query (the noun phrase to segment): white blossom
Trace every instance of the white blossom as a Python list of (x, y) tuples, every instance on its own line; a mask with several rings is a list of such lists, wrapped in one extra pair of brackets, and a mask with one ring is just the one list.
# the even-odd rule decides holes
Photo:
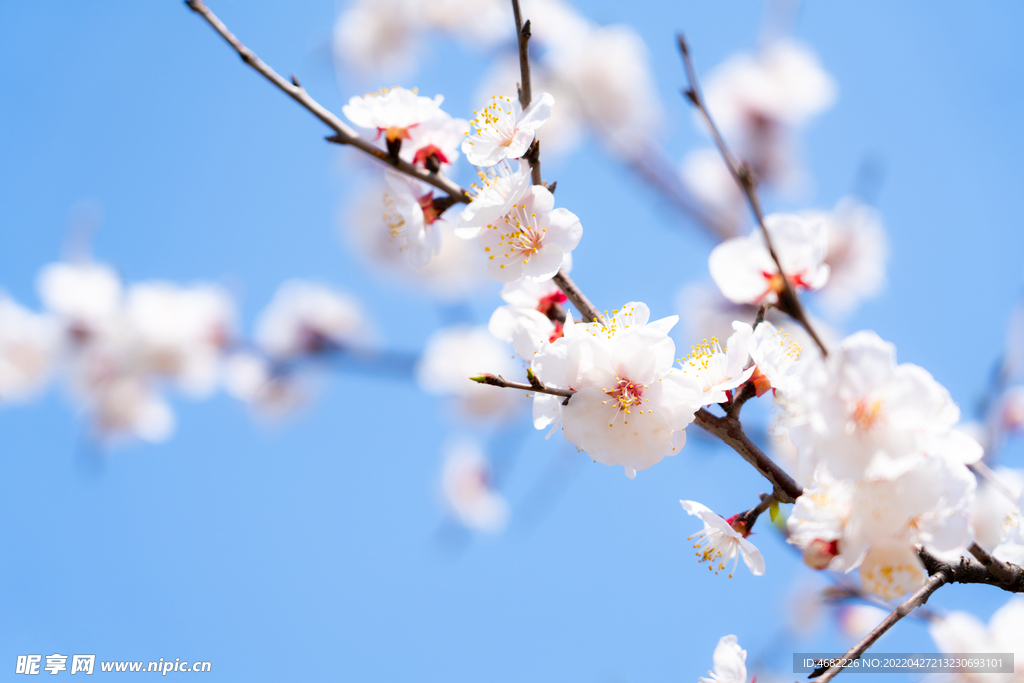
[(519, 204), (501, 218), (483, 228), (478, 235), (478, 242), (488, 258), (488, 274), (502, 282), (510, 282), (523, 277), (536, 281), (548, 280), (557, 273), (564, 259), (579, 243), (583, 229), (577, 216), (564, 208), (554, 209), (554, 197), (545, 187), (535, 185), (530, 187)]
[(416, 267), (424, 267), (439, 250), (441, 239), (438, 223), (439, 215), (433, 206), (433, 190), (427, 190), (422, 182), (405, 175), (389, 170), (384, 174), (390, 190), (383, 195), (384, 211), (384, 218), (391, 232), (391, 238), (398, 246), (399, 250), (406, 253), (411, 264)]
[(340, 15), (334, 28), (333, 47), (335, 58), (343, 63), (342, 68), (354, 67), (365, 73), (403, 74), (412, 70), (416, 63), (416, 53), (420, 40), (421, 20), (415, 6), (418, 0), (356, 0)]
[(755, 369), (754, 365), (747, 367), (752, 330), (749, 324), (737, 321), (733, 321), (733, 333), (726, 342), (726, 350), (721, 348), (716, 337), (709, 342), (705, 340), (692, 348), (691, 353), (682, 360), (682, 373), (697, 380), (703, 391), (703, 404), (722, 403), (728, 400), (726, 392), (734, 390), (749, 380)]
[(840, 201), (831, 212), (806, 212), (802, 214), (807, 220), (825, 225), (828, 247), (825, 262), (830, 271), (828, 282), (817, 294), (827, 312), (838, 314), (847, 313), (863, 300), (878, 294), (886, 285), (886, 264), (888, 256), (888, 243), (879, 212), (850, 196)]
[(36, 314), (24, 308), (4, 293), (0, 291), (0, 403), (19, 401), (32, 397), (44, 386), (51, 372), (59, 344), (59, 331), (56, 322), (50, 316)]
[[(709, 267), (711, 275), (725, 297), (734, 302), (751, 304), (776, 303), (784, 285), (779, 269), (770, 255), (761, 230), (757, 229), (748, 237), (731, 238), (716, 246), (709, 257)], [(776, 213), (766, 216), (764, 222), (784, 274), (796, 291), (821, 288), (828, 281), (829, 267), (824, 262), (827, 251), (827, 237), (823, 223), (812, 221), (797, 215)]]
[(698, 502), (681, 500), (682, 507), (689, 515), (698, 516), (702, 521), (705, 527), (687, 540), (699, 539), (693, 546), (701, 563), (708, 562), (708, 568), (716, 573), (724, 571), (729, 560), (733, 560), (733, 566), (728, 575), (731, 579), (741, 557), (754, 576), (764, 575), (766, 565), (760, 552), (746, 537), (750, 533), (738, 519), (739, 515), (727, 520)]
[[(762, 321), (754, 330), (750, 342), (749, 350), (751, 358), (756, 365), (757, 371), (754, 379), (759, 395), (769, 388), (773, 389), (787, 396), (792, 396), (799, 393), (803, 385), (802, 367), (798, 362), (804, 353), (803, 348), (792, 339), (790, 335), (767, 321)], [(811, 353), (816, 355), (812, 349)]]
[(471, 122), (475, 130), (466, 137), (461, 149), (470, 163), (476, 166), (491, 166), (506, 158), (513, 159), (522, 157), (534, 140), (537, 128), (541, 127), (549, 118), (554, 102), (554, 97), (548, 93), (540, 93), (524, 111), (517, 100), (506, 96), (492, 96), (492, 102), (479, 111), (473, 111), (477, 116)]
[(61, 320), (66, 330), (74, 337), (82, 338), (101, 331), (105, 327), (113, 323), (121, 312), (123, 293), (120, 279), (112, 269), (104, 265), (85, 262), (81, 263), (56, 263), (47, 265), (41, 270), (37, 279), (37, 287), (44, 306)]
[(947, 654), (969, 653), (973, 656), (982, 656), (992, 653), (1013, 653), (1014, 673), (976, 673), (968, 671), (960, 671), (942, 678), (953, 683), (1018, 683), (1024, 679), (1024, 598), (1013, 596), (992, 615), (987, 626), (972, 614), (960, 611), (953, 611), (929, 621), (928, 630), (940, 651)]
[(495, 223), (511, 211), (530, 190), (532, 182), (529, 165), (520, 161), (518, 170), (513, 172), (510, 165), (504, 161), (491, 168), (479, 171), (479, 182), (471, 185), (470, 189), (473, 199), (459, 215), (456, 235), (467, 239), (476, 238), (482, 227)]
[(367, 347), (372, 336), (371, 327), (359, 302), (350, 295), (321, 284), (300, 280), (290, 280), (281, 284), (270, 302), (258, 318), (255, 331), (255, 341), (258, 347), (272, 358), (285, 359), (335, 350)]
[(851, 335), (830, 353), (826, 367), (800, 396), (798, 402), (807, 408), (800, 421), (794, 421), (790, 432), (795, 444), (807, 456), (825, 463), (834, 476), (852, 479), (893, 478), (915, 467), (930, 456), (950, 458), (961, 463), (975, 462), (981, 455), (981, 448), (974, 440), (956, 428), (961, 413), (945, 388), (921, 367), (907, 363), (896, 365), (896, 348), (868, 330)]
[(699, 678), (700, 683), (747, 683), (747, 670), (745, 664), (747, 652), (741, 648), (735, 635), (726, 635), (720, 639), (713, 653), (713, 671), (708, 671), (708, 678)]
[(404, 139), (411, 139), (409, 129), (430, 120), (436, 116), (444, 96), (438, 95), (432, 99), (418, 95), (416, 89), (410, 90), (397, 86), (393, 88), (383, 88), (374, 93), (369, 93), (362, 97), (355, 96), (350, 99), (348, 104), (342, 107), (342, 111), (351, 122), (361, 128), (376, 129), (378, 137), (383, 134), (388, 142), (394, 142)]
[(442, 475), (442, 489), (447, 506), (460, 523), (469, 528), (489, 533), (500, 532), (507, 523), (509, 512), (507, 501), (491, 485), (490, 467), (478, 443), (468, 440), (459, 440), (446, 445)]
[(233, 336), (235, 320), (234, 306), (228, 294), (220, 287), (209, 285), (182, 287), (169, 282), (153, 281), (135, 284), (128, 288), (125, 299), (126, 322), (135, 332), (143, 360), (149, 371), (173, 379), (185, 390), (197, 396), (209, 395), (215, 388), (220, 378), (221, 355)]
[(429, 338), (415, 372), (417, 382), (422, 391), (432, 395), (453, 397), (458, 413), (471, 418), (508, 418), (524, 404), (525, 397), (519, 392), (476, 383), (468, 378), (485, 373), (491, 373), (509, 378), (521, 376), (523, 367), (514, 360), (512, 349), (491, 335), (486, 328), (457, 325), (439, 330)]
[[(565, 294), (550, 280), (538, 283), (523, 279), (505, 284), (500, 295), (509, 305), (498, 307), (491, 316), (488, 326), (489, 331), (496, 337), (512, 344), (519, 356), (529, 361), (546, 345), (561, 337), (564, 323), (558, 319), (559, 307), (567, 301)], [(565, 316), (565, 311), (561, 309), (561, 315)]]
[(608, 465), (622, 465), (630, 477), (678, 451), (685, 443), (685, 429), (700, 406), (702, 393), (697, 381), (673, 367), (675, 344), (667, 334), (678, 318), (674, 316), (649, 323), (649, 308), (643, 303), (629, 303), (607, 320), (607, 328), (598, 323), (571, 325), (567, 317), (563, 339), (554, 342), (550, 355), (539, 354), (534, 364), (534, 370), (544, 383), (553, 382), (555, 377), (570, 384), (559, 386), (576, 390), (563, 412), (563, 433), (567, 439), (585, 451), (595, 460)]
[(409, 141), (401, 147), (400, 157), (413, 164), (434, 171), (445, 169), (457, 160), (460, 146), (469, 129), (469, 122), (463, 119), (455, 118), (439, 109), (432, 118), (408, 129)]

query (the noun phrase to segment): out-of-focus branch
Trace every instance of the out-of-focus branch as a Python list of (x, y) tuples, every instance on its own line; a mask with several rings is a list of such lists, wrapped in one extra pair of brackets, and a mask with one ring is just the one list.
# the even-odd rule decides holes
[(694, 423), (720, 439), (732, 448), (765, 477), (774, 486), (773, 497), (781, 503), (793, 503), (803, 492), (802, 488), (778, 465), (758, 448), (746, 435), (739, 420), (731, 416), (717, 417), (703, 407), (696, 412)]
[(419, 168), (403, 160), (390, 157), (386, 151), (378, 148), (364, 138), (310, 96), (294, 77), (289, 82), (261, 60), (235, 37), (221, 20), (200, 0), (186, 0), (186, 4), (209, 23), (239, 55), (243, 61), (292, 98), (333, 130), (335, 134), (326, 139), (331, 142), (352, 146), (374, 157), (399, 171), (447, 192), (455, 202), (468, 203), (471, 199), (466, 190), (445, 177)]
[[(947, 570), (941, 570), (928, 578), (923, 586), (902, 603), (862, 640), (849, 650), (841, 657), (845, 661), (851, 661), (857, 659), (886, 632), (900, 620), (918, 607), (926, 603), (931, 594), (943, 585), (950, 582), (951, 578)], [(841, 666), (833, 666), (820, 674), (820, 683), (825, 683), (845, 669)], [(815, 679), (817, 671), (809, 676)]]
[(779, 258), (775, 251), (765, 224), (763, 214), (756, 191), (756, 180), (747, 165), (737, 163), (729, 151), (718, 129), (706, 107), (685, 38), (680, 33), (678, 41), (690, 87), (683, 92), (700, 113), (711, 133), (717, 147), (732, 176), (743, 192), (761, 230), (769, 253), (776, 265), (783, 283), (783, 289), (779, 294), (779, 307), (805, 327), (823, 354), (827, 357), (827, 350), (811, 324), (794, 289), (783, 271)]
[[(518, 94), (521, 107), (524, 111), (532, 101), (532, 91), (528, 45), (531, 35), (531, 25), (529, 20), (523, 21), (519, 0), (511, 0), (516, 28), (521, 76), (521, 81)], [(532, 183), (536, 185), (543, 185), (541, 169), (539, 158), (539, 141), (536, 139), (524, 157), (530, 164)]]

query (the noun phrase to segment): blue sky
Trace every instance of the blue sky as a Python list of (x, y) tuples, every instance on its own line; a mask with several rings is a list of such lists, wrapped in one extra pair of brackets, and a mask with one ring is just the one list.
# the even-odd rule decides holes
[[(441, 441), (464, 428), (408, 381), (344, 374), (333, 378), (312, 408), (279, 428), (268, 428), (227, 397), (175, 404), (180, 427), (169, 443), (99, 452), (84, 439), (85, 427), (56, 390), (34, 405), (0, 410), (0, 671), (12, 672), (16, 654), (95, 653), (100, 660), (200, 659), (214, 662), (209, 680), (692, 681), (707, 670), (717, 638), (734, 632), (751, 654), (784, 673), (792, 650), (844, 649), (848, 643), (829, 628), (797, 646), (774, 639), (792, 585), (817, 579), (766, 527), (756, 538), (767, 560), (767, 576), (714, 577), (697, 565), (685, 537), (698, 529), (677, 502), (694, 498), (725, 514), (749, 508), (765, 485), (731, 450), (701, 440), (631, 481), (522, 423), (509, 430), (520, 439), (506, 480), (513, 521), (505, 535), (450, 547), (437, 542), (446, 527), (436, 493)], [(90, 0), (0, 5), (0, 285), (26, 305), (38, 306), (33, 284), (38, 267), (59, 257), (72, 208), (87, 201), (103, 212), (93, 251), (129, 279), (218, 280), (232, 287), (248, 325), (282, 279), (319, 278), (354, 292), (367, 304), (391, 349), (416, 350), (443, 318), (434, 303), (396, 283), (379, 280), (346, 250), (337, 225), (353, 181), (345, 150), (324, 143), (325, 127), (250, 71), (184, 4)], [(851, 318), (848, 329), (872, 328), (898, 345), (900, 360), (923, 364), (965, 407), (977, 399), (1001, 347), (1008, 314), (1020, 293), (1024, 239), (1020, 227), (1023, 10), (1015, 3), (808, 2), (801, 9), (794, 33), (815, 48), (840, 85), (840, 100), (803, 135), (805, 158), (818, 186), (810, 205), (827, 209), (849, 191), (864, 159), (878, 159), (886, 171), (878, 199), (891, 239), (890, 287)], [(675, 313), (675, 293), (686, 282), (705, 279), (709, 240), (664, 209), (614, 160), (594, 147), (545, 164), (545, 176), (558, 179), (558, 201), (579, 215), (586, 230), (573, 275), (601, 309), (640, 299), (659, 317)], [(598, 23), (632, 23), (649, 43), (660, 93), (674, 125), (664, 144), (676, 158), (701, 141), (677, 89), (684, 83), (672, 36), (685, 30), (702, 71), (755, 44), (763, 8), (756, 2), (595, 2), (576, 5)], [(336, 112), (351, 95), (382, 84), (335, 77), (328, 53), (335, 3), (220, 0), (210, 4), (243, 40), (283, 73), (296, 72), (308, 90)], [(474, 55), (437, 43), (412, 86), (446, 94), (446, 109), (465, 116), (482, 66)], [(931, 604), (991, 614), (1004, 597), (989, 587), (952, 586), (938, 593)], [(882, 651), (933, 650), (922, 624), (911, 621), (886, 638)], [(481, 323), (498, 302), (495, 286), (471, 304)], [(1005, 462), (1021, 466), (1020, 444), (1010, 444)]]

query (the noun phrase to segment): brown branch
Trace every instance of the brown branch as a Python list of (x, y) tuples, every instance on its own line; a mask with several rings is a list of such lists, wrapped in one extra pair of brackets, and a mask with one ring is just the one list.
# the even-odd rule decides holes
[[(528, 44), (531, 36), (531, 24), (529, 20), (523, 21), (519, 0), (511, 0), (516, 27), (521, 77), (518, 93), (521, 107), (525, 111), (532, 101), (532, 91)], [(543, 185), (539, 156), (539, 141), (535, 140), (533, 144), (524, 157), (530, 165), (532, 182), (535, 185)]]
[(773, 495), (780, 503), (793, 503), (803, 492), (802, 488), (778, 465), (758, 448), (746, 435), (739, 420), (731, 416), (717, 417), (703, 407), (696, 412), (694, 423), (720, 439), (732, 448), (765, 477), (774, 486)]
[(783, 282), (783, 289), (779, 294), (779, 307), (804, 326), (822, 352), (823, 356), (827, 356), (827, 350), (810, 323), (794, 289), (783, 271), (779, 258), (775, 251), (765, 224), (763, 213), (756, 191), (756, 181), (746, 164), (738, 164), (729, 151), (705, 104), (684, 35), (678, 34), (678, 41), (690, 87), (683, 92), (700, 113), (711, 133), (715, 143), (732, 176), (743, 192), (761, 230), (770, 256), (775, 263)]
[(596, 322), (604, 324), (604, 320), (597, 308), (593, 305), (565, 272), (561, 268), (552, 279), (587, 322)]
[(1009, 581), (1005, 581), (994, 574), (985, 566), (979, 562), (966, 557), (962, 557), (954, 563), (942, 562), (921, 548), (918, 554), (930, 576), (940, 572), (946, 573), (950, 578), (950, 583), (973, 584), (979, 583), (995, 586), (1014, 593), (1024, 593), (1024, 568), (1012, 563), (1003, 563), (1009, 575)]
[(968, 550), (988, 571), (992, 575), (1004, 585), (1012, 585), (1017, 577), (1009, 564), (997, 559), (976, 543), (972, 543)]
[[(928, 578), (923, 586), (902, 603), (862, 640), (843, 655), (842, 659), (849, 661), (857, 659), (886, 632), (900, 620), (918, 607), (926, 603), (931, 594), (943, 585), (951, 581), (950, 575), (943, 569)], [(833, 666), (823, 672), (820, 676), (819, 683), (825, 683), (833, 678), (845, 668), (841, 666)], [(813, 672), (810, 677), (814, 678), (817, 672)]]
[(186, 4), (209, 23), (239, 55), (244, 62), (309, 111), (336, 133), (326, 139), (337, 144), (350, 145), (374, 157), (397, 170), (446, 192), (457, 202), (467, 203), (472, 199), (465, 189), (443, 176), (420, 169), (406, 161), (390, 157), (387, 152), (376, 147), (315, 100), (299, 84), (298, 79), (293, 76), (291, 81), (284, 78), (262, 61), (236, 38), (219, 18), (200, 0), (186, 0)]
[(738, 519), (743, 525), (748, 533), (750, 532), (760, 515), (771, 507), (777, 501), (774, 494), (765, 494), (760, 494), (761, 502), (753, 508), (739, 515)]
[(565, 397), (567, 399), (576, 393), (574, 390), (548, 387), (542, 383), (530, 372), (527, 377), (530, 377), (530, 384), (508, 381), (499, 375), (495, 375), (487, 373), (470, 377), (469, 379), (478, 383), (504, 388), (510, 388), (536, 392)]

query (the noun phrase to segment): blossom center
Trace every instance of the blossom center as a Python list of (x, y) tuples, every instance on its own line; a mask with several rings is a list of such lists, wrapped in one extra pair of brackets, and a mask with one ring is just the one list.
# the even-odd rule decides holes
[(859, 428), (864, 431), (871, 431), (877, 424), (883, 420), (882, 407), (882, 401), (876, 400), (859, 399), (855, 406), (852, 417), (852, 422)]
[(629, 415), (632, 408), (642, 403), (643, 386), (639, 385), (628, 379), (619, 379), (614, 389), (609, 390), (605, 390), (605, 393), (613, 398), (617, 401), (617, 409)]
[(492, 103), (488, 105), (481, 111), (474, 111), (477, 116), (470, 123), (477, 129), (476, 134), (482, 136), (485, 132), (496, 137), (499, 146), (508, 147), (514, 140), (517, 128), (511, 98), (504, 96), (492, 96)]
[(508, 230), (499, 235), (499, 246), (506, 249), (505, 258), (521, 258), (524, 263), (528, 262), (530, 257), (542, 248), (546, 230), (538, 225), (535, 213), (526, 214), (526, 204), (522, 204), (515, 207), (503, 218)]

